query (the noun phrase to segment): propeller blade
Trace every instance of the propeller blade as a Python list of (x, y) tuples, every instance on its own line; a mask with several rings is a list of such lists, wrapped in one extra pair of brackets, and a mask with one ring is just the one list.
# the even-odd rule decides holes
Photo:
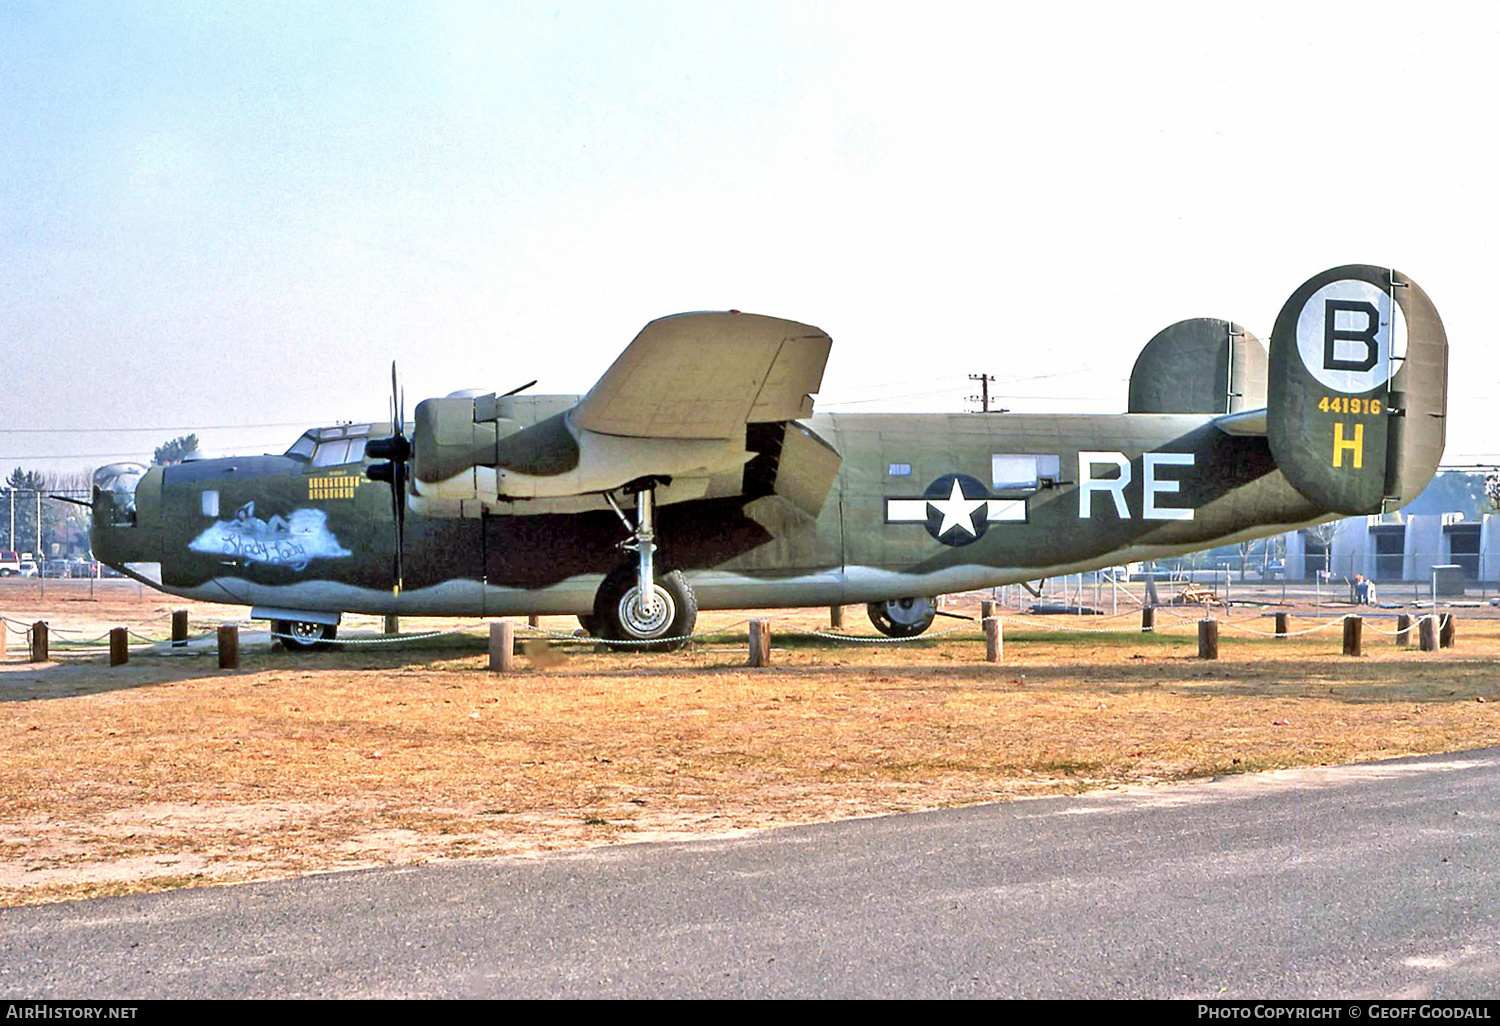
[(393, 567), (393, 595), (399, 595), (404, 585), (404, 569), (403, 565), (406, 498), (411, 445), (404, 433), (404, 393), (399, 384), (396, 363), (392, 362), (392, 390), (389, 407), (392, 418), (392, 434), (386, 438), (371, 439), (366, 446), (366, 455), (372, 458), (387, 461), (370, 465), (365, 472), (367, 478), (389, 484), (391, 489), (392, 515), (396, 534)]
[(404, 550), (404, 526), (406, 507), (405, 497), (407, 476), (406, 463), (402, 462), (395, 465), (395, 472), (392, 485), (392, 491), (397, 539), (395, 553), (394, 571), (395, 581), (393, 593), (398, 595), (404, 586), (403, 554)]
[(539, 379), (533, 379), (533, 380), (509, 391), (503, 394), (502, 397), (507, 397), (515, 395), (537, 384)]

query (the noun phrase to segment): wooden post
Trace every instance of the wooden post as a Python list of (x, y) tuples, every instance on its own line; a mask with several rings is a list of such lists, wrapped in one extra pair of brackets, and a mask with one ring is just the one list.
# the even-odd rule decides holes
[(1396, 643), (1398, 647), (1409, 647), (1411, 640), (1411, 619), (1409, 615), (1405, 614), (1399, 614), (1397, 618), (1397, 632)]
[(217, 629), (218, 663), (219, 669), (238, 669), (240, 664), (239, 651), (238, 626), (232, 625), (220, 625)]
[(0, 659), (6, 658), (7, 640), (7, 625), (4, 619), (0, 617)]
[(1141, 619), (1141, 629), (1142, 633), (1149, 633), (1154, 631), (1154, 607), (1147, 606), (1142, 608)]
[(833, 629), (843, 629), (843, 609), (842, 605), (832, 605), (830, 608), (830, 627)]
[(109, 665), (113, 667), (128, 663), (128, 633), (126, 628), (112, 628), (109, 633)]
[(528, 627), (535, 628), (539, 628), (539, 614), (528, 614), (527, 621)]
[(514, 625), (508, 620), (491, 623), (489, 641), (489, 670), (497, 672), (507, 673), (515, 670), (514, 647)]
[(1451, 612), (1442, 618), (1439, 633), (1439, 640), (1440, 648), (1450, 648), (1454, 646), (1455, 636), (1455, 617)]
[(46, 622), (38, 621), (31, 626), (30, 662), (45, 662), (49, 660), (48, 643), (48, 630)]
[(1438, 646), (1436, 619), (1434, 615), (1424, 615), (1419, 622), (1419, 651), (1428, 652), (1436, 650)]
[(1284, 612), (1277, 612), (1274, 614), (1275, 634), (1278, 638), (1284, 638), (1288, 636), (1288, 614)]
[(749, 623), (749, 654), (748, 665), (752, 667), (767, 667), (771, 664), (770, 653), (770, 621), (763, 619), (752, 619)]
[(385, 614), (383, 624), (383, 633), (386, 635), (396, 635), (400, 633), (399, 615), (395, 614)]
[(985, 639), (985, 657), (987, 662), (998, 663), (1002, 661), (1003, 653), (1003, 638), (1001, 630), (1001, 624), (995, 612), (995, 602), (986, 600), (981, 603), (981, 615)]
[(1199, 646), (1199, 657), (1208, 660), (1216, 660), (1218, 656), (1218, 624), (1217, 620), (1209, 618), (1200, 620), (1198, 624)]
[(188, 614), (186, 610), (174, 610), (171, 617), (171, 640), (173, 647), (182, 647), (187, 644), (188, 630)]
[(1342, 654), (1346, 656), (1362, 656), (1362, 620), (1360, 616), (1351, 615), (1345, 617), (1343, 621), (1343, 643)]

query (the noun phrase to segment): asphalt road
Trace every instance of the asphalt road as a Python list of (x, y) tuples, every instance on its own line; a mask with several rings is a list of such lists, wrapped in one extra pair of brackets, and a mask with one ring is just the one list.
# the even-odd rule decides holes
[(288, 997), (659, 997), (1492, 997), (1500, 983), (1500, 748), (1478, 752), (790, 828), (730, 840), (620, 846), (573, 854), (331, 874), (289, 881), (0, 910), (0, 995), (13, 998)]

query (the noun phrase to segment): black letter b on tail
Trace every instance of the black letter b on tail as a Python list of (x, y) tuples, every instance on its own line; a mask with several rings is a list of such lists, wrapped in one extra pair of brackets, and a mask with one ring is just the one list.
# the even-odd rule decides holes
[[(1362, 372), (1370, 370), (1378, 360), (1378, 345), (1376, 337), (1380, 325), (1378, 309), (1370, 302), (1332, 299), (1327, 299), (1325, 305), (1323, 364), (1325, 369)], [(1365, 356), (1361, 359), (1352, 360), (1338, 358), (1334, 345), (1339, 342), (1359, 342), (1365, 345)], [(1336, 317), (1338, 313), (1363, 314), (1366, 319), (1364, 328), (1359, 331), (1337, 328)]]

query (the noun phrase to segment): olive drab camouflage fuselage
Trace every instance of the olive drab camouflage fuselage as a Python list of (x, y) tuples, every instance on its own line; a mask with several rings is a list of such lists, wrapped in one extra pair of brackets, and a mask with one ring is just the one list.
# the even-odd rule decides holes
[(812, 410), (829, 338), (805, 324), (739, 314), (684, 315), (652, 322), (585, 397), (452, 397), (420, 405), (411, 438), (400, 588), (392, 588), (397, 540), (390, 485), (367, 478), (363, 439), (392, 432), (390, 424), (310, 432), (290, 454), (197, 461), (169, 467), (103, 469), (96, 480), (94, 550), (98, 557), (175, 595), (254, 606), (260, 615), (315, 619), (344, 612), (487, 615), (597, 612), (601, 583), (631, 562), (632, 513), (648, 488), (656, 506), (646, 536), (659, 571), (679, 571), (701, 609), (873, 602), (978, 588), (1176, 554), (1286, 531), (1321, 519), (1395, 508), (1420, 492), (1441, 458), (1446, 395), (1446, 338), (1431, 302), (1411, 280), (1388, 269), (1354, 265), (1323, 272), (1294, 293), (1275, 324), (1269, 353), (1236, 323), (1201, 319), (1174, 324), (1148, 343), (1132, 374), (1128, 412), (1115, 415), (920, 414), (822, 415)]

